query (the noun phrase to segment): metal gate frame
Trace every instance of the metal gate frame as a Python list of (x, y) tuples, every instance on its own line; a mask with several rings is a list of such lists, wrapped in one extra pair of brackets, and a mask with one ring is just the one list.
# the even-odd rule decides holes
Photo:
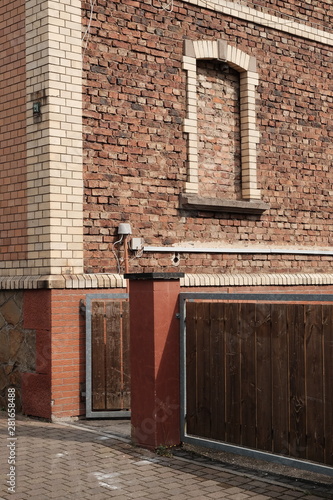
[(101, 411), (92, 410), (92, 342), (91, 320), (92, 314), (92, 301), (100, 299), (104, 300), (123, 299), (128, 299), (129, 295), (126, 293), (108, 293), (106, 294), (90, 294), (86, 295), (86, 418), (127, 418), (131, 416), (131, 412), (129, 410)]
[(327, 475), (333, 477), (333, 467), (328, 466), (313, 462), (297, 459), (236, 445), (229, 444), (225, 442), (198, 437), (187, 434), (186, 419), (187, 410), (186, 403), (186, 304), (187, 301), (204, 300), (237, 301), (285, 302), (295, 302), (306, 303), (317, 302), (322, 303), (324, 302), (333, 303), (333, 294), (315, 294), (311, 295), (301, 294), (259, 293), (218, 293), (186, 292), (179, 295), (180, 303), (180, 413), (180, 427), (181, 441), (190, 444), (250, 457), (261, 460), (280, 464)]

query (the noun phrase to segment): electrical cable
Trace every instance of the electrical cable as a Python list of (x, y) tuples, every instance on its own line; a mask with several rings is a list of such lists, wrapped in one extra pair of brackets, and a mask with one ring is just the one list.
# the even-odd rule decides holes
[(137, 250), (136, 251), (133, 257), (130, 258), (129, 261), (130, 262), (134, 261), (135, 259), (140, 258), (142, 257), (144, 252), (144, 248), (142, 247), (141, 249)]
[(93, 14), (93, 10), (96, 2), (96, 0), (90, 0), (90, 15), (88, 25), (82, 38), (82, 41), (83, 43), (87, 35), (87, 37), (83, 53), (84, 54), (87, 48), (87, 46), (89, 38), (89, 34), (91, 26)]
[(174, 4), (174, 0), (170, 0), (167, 4), (163, 4), (161, 8), (163, 10), (170, 13), (173, 11)]
[(112, 244), (112, 245), (111, 249), (115, 257), (117, 264), (118, 274), (121, 274), (121, 268), (120, 261), (117, 255), (115, 248), (114, 248), (116, 244), (120, 244), (122, 242), (123, 238), (124, 235), (121, 235), (121, 238), (119, 240)]

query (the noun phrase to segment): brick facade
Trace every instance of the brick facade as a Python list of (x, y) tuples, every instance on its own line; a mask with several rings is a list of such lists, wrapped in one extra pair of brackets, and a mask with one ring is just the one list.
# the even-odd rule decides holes
[(301, 0), (293, 0), (286, 2), (281, 2), (278, 0), (242, 0), (240, 3), (247, 6), (253, 7), (264, 12), (269, 12), (287, 19), (293, 18), (299, 22), (303, 22), (317, 27), (331, 29), (333, 18), (333, 7), (330, 0), (308, 0), (305, 2)]
[[(174, 2), (172, 12), (165, 13), (158, 4), (127, 2), (107, 4), (97, 1), (92, 17), (89, 40), (84, 60), (85, 80), (84, 115), (85, 163), (85, 268), (90, 272), (115, 272), (116, 266), (111, 243), (117, 240), (117, 227), (120, 221), (131, 222), (134, 236), (143, 237), (146, 245), (162, 246), (194, 244), (239, 247), (255, 244), (262, 250), (267, 249), (267, 255), (237, 255), (181, 254), (178, 270), (189, 272), (247, 271), (296, 272), (327, 272), (331, 265), (331, 257), (296, 255), (273, 256), (268, 253), (271, 248), (304, 249), (330, 249), (332, 228), (330, 203), (331, 183), (329, 171), (332, 158), (331, 123), (333, 100), (329, 77), (332, 51), (327, 45), (207, 9), (197, 7), (188, 2)], [(178, 196), (185, 190), (188, 140), (181, 126), (186, 116), (186, 83), (182, 63), (184, 39), (197, 40), (223, 40), (256, 59), (259, 82), (256, 95), (256, 123), (260, 137), (257, 149), (257, 174), (262, 200), (270, 206), (261, 216), (181, 209)], [(171, 254), (146, 253), (130, 262), (131, 270), (174, 270)], [(220, 198), (222, 189), (219, 182), (217, 189)], [(214, 86), (221, 78), (216, 75)]]
[(52, 415), (59, 417), (70, 415), (85, 414), (85, 407), (84, 400), (81, 396), (84, 391), (85, 383), (85, 322), (79, 310), (80, 300), (84, 300), (85, 295), (82, 291), (74, 290), (63, 293), (63, 290), (56, 290), (52, 292), (52, 306), (53, 310), (52, 319), (52, 399)]
[[(123, 272), (123, 242), (115, 246), (119, 222), (130, 222), (134, 236), (143, 238), (145, 247), (154, 246), (163, 250), (130, 253), (129, 271), (175, 270), (193, 273), (211, 272), (328, 272), (330, 268), (331, 223), (332, 95), (330, 76), (332, 62), (331, 7), (324, 1), (299, 6), (297, 2), (230, 3), (226, 0), (174, 2), (169, 10), (158, 2), (82, 2), (59, 2), (56, 9), (51, 1), (2, 3), (2, 94), (1, 153), (1, 269), (4, 276), (52, 275)], [(181, 251), (175, 247), (223, 248), (220, 253)], [(190, 203), (180, 198), (185, 193), (195, 194), (204, 199)], [(205, 47), (228, 47), (212, 55)], [(195, 57), (184, 49), (192, 43), (196, 50)], [(46, 43), (38, 26), (48, 33)], [(84, 216), (81, 209), (84, 188)], [(188, 59), (196, 74), (188, 69)], [(34, 115), (34, 105), (41, 109)], [(83, 61), (83, 95), (81, 74)], [(244, 60), (251, 61), (250, 70)]]
[(332, 66), (332, 7), (327, 0), (306, 3), (266, 1), (175, 0), (166, 9), (158, 0), (68, 1), (5, 0), (0, 7), (1, 72), (0, 87), (0, 287), (6, 299), (20, 296), (20, 313), (26, 319), (19, 334), (12, 331), (6, 318), (0, 328), (3, 338), (1, 374), (24, 355), (9, 352), (17, 337), (26, 340), (27, 332), (36, 364), (30, 360), (13, 375), (2, 376), (1, 397), (10, 382), (22, 388), (24, 412), (49, 418), (84, 414), (84, 405), (80, 395), (85, 370), (84, 323), (79, 313), (79, 302), (91, 290), (113, 291), (125, 287), (122, 277), (125, 267), (124, 242), (117, 233), (120, 222), (131, 223), (133, 237), (143, 238), (145, 248), (129, 252), (128, 268), (129, 272), (168, 271), (186, 272), (183, 288), (219, 290), (235, 287), (251, 290), (261, 286), (266, 290), (297, 289), (306, 293), (332, 290), (332, 179), (333, 97), (331, 80)]

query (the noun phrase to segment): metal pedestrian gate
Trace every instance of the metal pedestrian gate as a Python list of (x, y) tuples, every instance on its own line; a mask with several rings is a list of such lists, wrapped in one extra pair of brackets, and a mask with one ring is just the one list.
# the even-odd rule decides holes
[(225, 294), (190, 294), (181, 294), (181, 322), (183, 334), (182, 349), (182, 440), (188, 442), (306, 469), (319, 471), (333, 476), (333, 426), (333, 393), (332, 389), (333, 369), (333, 296), (329, 295)]
[(94, 294), (86, 296), (86, 416), (95, 418), (118, 417), (125, 417), (130, 416), (130, 372), (129, 349), (129, 303), (127, 294)]

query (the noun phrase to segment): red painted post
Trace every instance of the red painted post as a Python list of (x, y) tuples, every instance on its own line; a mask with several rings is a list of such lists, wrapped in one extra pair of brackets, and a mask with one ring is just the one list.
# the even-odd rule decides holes
[(167, 446), (180, 444), (180, 342), (179, 321), (176, 316), (178, 309), (180, 286), (179, 278), (184, 276), (180, 273), (144, 273), (124, 275), (130, 280), (129, 289), (130, 312), (131, 392), (132, 438), (135, 443), (145, 447), (154, 449), (161, 445)]

